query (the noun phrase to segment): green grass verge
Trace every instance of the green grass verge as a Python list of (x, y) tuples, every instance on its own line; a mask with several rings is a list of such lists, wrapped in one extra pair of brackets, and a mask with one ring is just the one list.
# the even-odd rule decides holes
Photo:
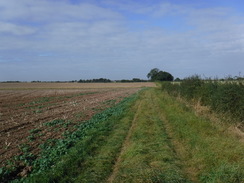
[(235, 135), (231, 134), (226, 127), (195, 115), (195, 111), (159, 89), (148, 89), (138, 94), (128, 98), (114, 107), (109, 109), (104, 112), (94, 116), (92, 119), (77, 127), (77, 131), (66, 134), (66, 138), (62, 140), (51, 140), (43, 144), (43, 154), (39, 159), (30, 165), (35, 168), (30, 176), (13, 182), (80, 182), (88, 182), (97, 183), (104, 182), (161, 183), (184, 183), (191, 182), (214, 183), (241, 183), (244, 179), (244, 167), (243, 152), (244, 146)]
[(138, 102), (140, 103), (138, 108), (135, 112), (135, 116), (129, 137), (124, 144), (124, 150), (121, 154), (120, 160), (117, 164), (117, 172), (114, 172), (115, 178), (110, 182), (122, 182), (126, 183), (129, 182), (133, 182), (137, 183), (139, 182), (148, 183), (155, 182), (159, 183), (161, 182), (174, 183), (178, 183), (189, 182), (183, 175), (180, 169), (180, 166), (177, 161), (178, 161), (168, 135), (165, 129), (164, 123), (160, 117), (160, 108), (158, 108), (158, 102), (157, 104), (155, 93), (150, 90), (146, 90), (141, 96)]
[(195, 180), (200, 182), (213, 183), (241, 183), (244, 179), (244, 165), (243, 152), (244, 146), (235, 135), (232, 135), (224, 125), (217, 124), (205, 118), (196, 116), (194, 110), (189, 108), (184, 104), (180, 103), (174, 98), (165, 93), (163, 93), (159, 90), (155, 90), (160, 100), (160, 105), (163, 114), (166, 118), (170, 127), (175, 142), (184, 147), (184, 153), (182, 150), (182, 165), (191, 172), (191, 174), (196, 176)]

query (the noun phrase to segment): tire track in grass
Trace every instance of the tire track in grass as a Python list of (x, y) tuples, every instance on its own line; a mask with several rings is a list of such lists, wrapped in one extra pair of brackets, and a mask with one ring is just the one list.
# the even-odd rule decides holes
[(114, 182), (115, 177), (117, 174), (119, 170), (119, 164), (120, 164), (122, 159), (121, 158), (121, 157), (125, 150), (128, 145), (129, 141), (130, 137), (131, 139), (132, 132), (136, 125), (136, 121), (138, 117), (140, 108), (141, 106), (141, 100), (138, 106), (133, 120), (130, 128), (127, 135), (125, 140), (122, 146), (122, 148), (118, 158), (117, 159), (114, 166), (113, 171), (109, 178), (108, 177), (108, 182), (110, 183)]
[(157, 101), (153, 99), (158, 96), (156, 96), (153, 90), (147, 90), (140, 96), (140, 104), (134, 117), (132, 125), (129, 131), (120, 154), (114, 168), (113, 172), (108, 180), (109, 183), (113, 182), (117, 183), (124, 182), (134, 182), (138, 183), (143, 182), (143, 183), (156, 182), (185, 183), (190, 181), (186, 180), (176, 162), (178, 160), (175, 156), (174, 149), (172, 149), (171, 143), (167, 134), (165, 128), (164, 124), (160, 117), (160, 112)]
[(179, 166), (186, 177), (193, 182), (199, 182), (195, 173), (190, 167), (187, 167), (183, 164), (187, 163), (185, 162), (186, 156), (189, 156), (189, 151), (188, 153), (185, 146), (184, 148), (184, 145), (175, 139), (174, 134), (174, 133), (171, 126), (170, 127), (170, 123), (166, 118), (165, 113), (163, 110), (162, 105), (163, 101), (164, 101), (161, 93), (156, 93), (162, 91), (158, 91), (154, 90), (154, 92), (156, 96), (153, 100), (157, 103), (157, 107), (156, 105), (157, 110), (159, 113), (160, 118), (163, 122), (164, 123), (165, 131), (168, 135), (170, 140), (170, 145), (178, 161), (177, 160), (178, 166)]

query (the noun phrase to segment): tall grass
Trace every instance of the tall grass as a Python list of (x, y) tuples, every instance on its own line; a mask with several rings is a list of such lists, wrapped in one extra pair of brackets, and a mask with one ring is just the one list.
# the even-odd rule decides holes
[(163, 114), (167, 120), (169, 128), (172, 133), (172, 138), (176, 145), (180, 147), (177, 151), (181, 159), (183, 169), (187, 170), (189, 176), (190, 174), (196, 182), (211, 183), (241, 183), (244, 179), (244, 165), (243, 152), (244, 146), (235, 135), (229, 133), (226, 127), (212, 122), (208, 119), (196, 116), (194, 110), (181, 103), (174, 97), (170, 97), (166, 92), (162, 93), (157, 91), (161, 101), (160, 106)]
[(233, 118), (242, 122), (244, 122), (244, 86), (243, 82), (239, 81), (235, 82), (231, 81), (222, 83), (218, 81), (210, 81), (212, 80), (206, 81), (202, 80), (199, 76), (195, 75), (187, 78), (178, 84), (174, 84), (169, 82), (167, 83), (162, 83), (162, 88), (170, 94), (174, 96), (180, 95), (188, 100), (200, 101), (202, 105), (210, 106), (211, 109), (217, 112), (221, 113), (225, 113)]

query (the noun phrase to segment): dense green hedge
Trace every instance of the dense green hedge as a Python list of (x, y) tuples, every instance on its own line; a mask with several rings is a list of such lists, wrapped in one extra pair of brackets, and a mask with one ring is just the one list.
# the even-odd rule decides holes
[(162, 89), (165, 90), (170, 94), (176, 96), (180, 95), (188, 100), (196, 100), (200, 101), (202, 105), (210, 106), (213, 111), (224, 113), (228, 113), (231, 117), (241, 121), (242, 123), (244, 120), (244, 85), (242, 81), (227, 81), (223, 82), (219, 81), (212, 81), (210, 80), (206, 81), (202, 80), (199, 76), (195, 75), (197, 76), (192, 76), (185, 79), (181, 83), (176, 83), (166, 82), (162, 83)]

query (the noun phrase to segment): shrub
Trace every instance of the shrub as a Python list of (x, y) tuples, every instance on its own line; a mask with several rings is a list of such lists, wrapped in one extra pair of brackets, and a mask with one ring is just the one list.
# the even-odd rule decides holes
[(244, 118), (244, 84), (240, 81), (227, 81), (223, 83), (216, 81), (205, 81), (201, 79), (199, 75), (195, 75), (185, 79), (181, 82), (176, 84), (168, 82), (162, 83), (162, 89), (166, 91), (171, 95), (175, 96), (179, 95), (182, 96), (188, 100), (196, 100), (200, 101), (202, 105), (206, 105), (211, 107), (211, 109), (217, 112), (226, 113), (232, 117), (243, 122)]

